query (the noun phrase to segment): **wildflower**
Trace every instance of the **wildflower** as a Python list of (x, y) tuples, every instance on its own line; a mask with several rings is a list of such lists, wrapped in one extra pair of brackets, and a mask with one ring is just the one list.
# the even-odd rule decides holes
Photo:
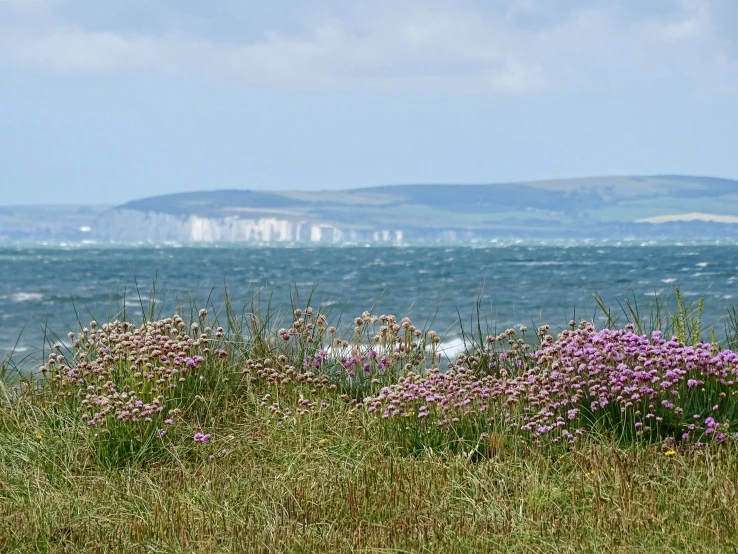
[(714, 433), (718, 426), (717, 422), (711, 417), (709, 417), (705, 419), (705, 423), (706, 427), (705, 434), (710, 434)]
[(42, 439), (42, 435), (40, 433), (35, 435), (36, 439), (40, 440)]
[(203, 434), (199, 432), (195, 434), (193, 438), (195, 442), (202, 443), (208, 442), (211, 438), (211, 434)]
[(676, 454), (677, 453), (673, 450), (669, 450), (664, 453), (666, 457), (667, 456), (672, 456)]

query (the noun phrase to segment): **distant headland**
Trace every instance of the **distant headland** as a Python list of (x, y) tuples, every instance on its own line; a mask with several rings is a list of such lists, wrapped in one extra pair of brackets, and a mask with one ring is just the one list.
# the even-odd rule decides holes
[(659, 175), (647, 176), (596, 177), (495, 184), (430, 184), (396, 185), (329, 191), (220, 190), (171, 194), (140, 199), (116, 206), (0, 206), (0, 242), (66, 241), (81, 242), (147, 243), (276, 242), (337, 243), (462, 242), (498, 239), (664, 239), (681, 240), (738, 238), (738, 181), (698, 176)]

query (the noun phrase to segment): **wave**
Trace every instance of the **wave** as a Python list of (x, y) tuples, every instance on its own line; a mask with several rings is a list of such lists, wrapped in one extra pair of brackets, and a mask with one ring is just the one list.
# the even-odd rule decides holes
[(44, 296), (40, 293), (30, 292), (18, 292), (10, 295), (10, 299), (15, 302), (37, 302), (42, 300)]

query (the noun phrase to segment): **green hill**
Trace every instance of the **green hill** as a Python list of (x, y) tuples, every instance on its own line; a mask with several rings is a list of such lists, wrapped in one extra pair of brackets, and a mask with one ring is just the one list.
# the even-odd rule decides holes
[(656, 176), (600, 177), (476, 185), (454, 184), (414, 184), (317, 191), (220, 190), (171, 194), (135, 200), (116, 207), (52, 207), (48, 206), (0, 207), (0, 240), (90, 240), (123, 242), (304, 241), (336, 242), (355, 241), (462, 241), (501, 238), (655, 238), (676, 240), (738, 238), (738, 181), (707, 177), (663, 175)]
[(450, 229), (474, 232), (556, 230), (569, 233), (576, 228), (594, 231), (590, 226), (630, 225), (651, 218), (684, 219), (686, 214), (701, 214), (702, 220), (721, 219), (714, 216), (738, 217), (738, 181), (714, 178), (664, 175), (644, 177), (598, 177), (527, 182), (473, 185), (394, 185), (335, 191), (279, 191), (225, 190), (164, 195), (130, 202), (117, 209), (167, 214), (179, 216), (259, 218), (270, 217), (293, 221), (304, 220), (356, 230), (385, 228), (414, 230)]

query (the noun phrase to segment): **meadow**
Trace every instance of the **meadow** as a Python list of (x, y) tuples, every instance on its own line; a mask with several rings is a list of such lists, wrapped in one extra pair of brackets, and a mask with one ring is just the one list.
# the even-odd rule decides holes
[(726, 552), (738, 550), (738, 359), (735, 330), (719, 341), (700, 325), (701, 303), (685, 307), (677, 290), (676, 304), (668, 314), (658, 304), (647, 319), (627, 302), (618, 318), (602, 303), (608, 324), (598, 329), (590, 321), (572, 321), (560, 328), (489, 330), (480, 314), (461, 329), (465, 350), (451, 361), (442, 356), (440, 335), (407, 319), (368, 311), (353, 318), (330, 318), (304, 301), (281, 313), (255, 300), (237, 311), (227, 299), (223, 306), (183, 306), (174, 314), (160, 314), (152, 301), (142, 321), (127, 321), (124, 314), (107, 322), (87, 321), (66, 337), (47, 336), (42, 367), (21, 377), (6, 359), (0, 384), (0, 552)]

